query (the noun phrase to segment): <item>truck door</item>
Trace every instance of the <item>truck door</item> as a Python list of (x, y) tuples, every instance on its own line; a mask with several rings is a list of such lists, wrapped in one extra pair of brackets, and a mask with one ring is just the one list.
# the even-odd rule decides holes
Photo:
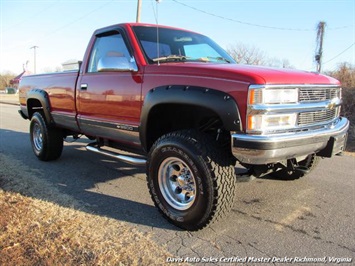
[(113, 140), (122, 144), (129, 143), (140, 146), (138, 134), (138, 127), (140, 118), (141, 104), (141, 77), (137, 70), (137, 67), (132, 53), (126, 43), (123, 35), (117, 30), (115, 30), (97, 35), (88, 59), (87, 65), (83, 67), (81, 75), (77, 84), (77, 102), (78, 122), (82, 132), (88, 135)]

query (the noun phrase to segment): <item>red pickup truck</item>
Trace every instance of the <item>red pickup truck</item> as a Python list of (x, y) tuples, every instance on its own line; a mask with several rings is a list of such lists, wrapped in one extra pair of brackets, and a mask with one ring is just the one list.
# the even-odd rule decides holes
[(297, 179), (310, 172), (316, 165), (319, 157), (331, 157), (342, 152), (345, 146), (349, 123), (346, 118), (340, 117), (341, 95), (340, 83), (334, 79), (320, 74), (299, 71), (237, 65), (227, 53), (209, 38), (193, 32), (169, 27), (144, 24), (127, 23), (110, 26), (95, 31), (90, 41), (79, 71), (29, 76), (22, 78), (20, 85), (20, 113), (24, 119), (30, 119), (30, 138), (35, 155), (41, 160), (46, 161), (60, 158), (63, 148), (63, 139), (69, 136), (76, 138), (83, 134), (94, 142), (87, 145), (87, 150), (107, 155), (132, 164), (146, 165), (147, 183), (152, 199), (165, 218), (177, 226), (189, 230), (198, 230), (216, 221), (230, 210), (233, 203), (236, 184), (235, 165), (237, 161), (247, 169), (245, 174), (259, 177), (268, 174), (281, 179)]

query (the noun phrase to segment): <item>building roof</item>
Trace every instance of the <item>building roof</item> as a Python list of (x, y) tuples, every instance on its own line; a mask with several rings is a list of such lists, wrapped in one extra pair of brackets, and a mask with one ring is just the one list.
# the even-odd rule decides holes
[(10, 84), (18, 84), (23, 76), (30, 74), (28, 71), (23, 71), (23, 72), (11, 80), (10, 79)]

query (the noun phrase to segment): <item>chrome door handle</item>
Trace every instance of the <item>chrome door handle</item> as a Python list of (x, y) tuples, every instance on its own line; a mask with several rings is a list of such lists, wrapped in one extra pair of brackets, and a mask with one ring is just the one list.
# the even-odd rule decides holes
[(86, 83), (82, 84), (81, 83), (80, 88), (82, 90), (87, 90), (88, 86), (88, 84), (84, 84)]

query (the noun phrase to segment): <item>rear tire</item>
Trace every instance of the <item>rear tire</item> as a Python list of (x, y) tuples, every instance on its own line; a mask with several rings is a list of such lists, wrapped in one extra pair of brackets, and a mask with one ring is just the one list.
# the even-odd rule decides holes
[(287, 169), (283, 169), (276, 172), (270, 174), (271, 176), (281, 180), (295, 180), (303, 177), (308, 174), (313, 170), (315, 169), (319, 162), (320, 158), (314, 154), (310, 154), (303, 160), (298, 163), (300, 167), (308, 168), (309, 172), (305, 173), (300, 171), (288, 171)]
[(45, 161), (49, 161), (57, 159), (61, 156), (63, 148), (63, 134), (62, 130), (57, 128), (48, 126), (46, 122), (41, 113), (37, 112), (32, 115), (30, 126), (30, 137), (33, 151), (39, 160)]
[(153, 146), (148, 156), (147, 167), (147, 183), (153, 202), (167, 220), (178, 227), (188, 230), (198, 230), (218, 220), (226, 215), (232, 207), (235, 194), (236, 182), (234, 166), (230, 156), (217, 146), (214, 140), (207, 135), (191, 130), (185, 130), (167, 134), (158, 139)]

